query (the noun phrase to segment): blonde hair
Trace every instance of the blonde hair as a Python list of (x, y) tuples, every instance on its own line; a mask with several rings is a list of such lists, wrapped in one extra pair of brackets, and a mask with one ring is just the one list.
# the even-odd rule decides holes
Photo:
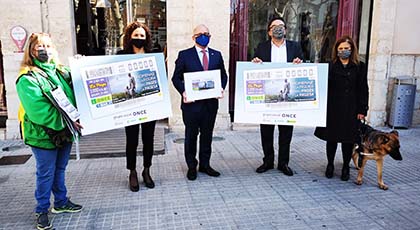
[(52, 62), (54, 62), (58, 67), (58, 65), (62, 65), (59, 60), (55, 46), (49, 34), (45, 33), (32, 33), (25, 47), (23, 59), (21, 65), (21, 70), (24, 69), (28, 69), (32, 71), (40, 71), (38, 67), (36, 67), (33, 61), (35, 57), (33, 53), (35, 50), (35, 45), (40, 44), (49, 44), (53, 48), (54, 54), (52, 58)]

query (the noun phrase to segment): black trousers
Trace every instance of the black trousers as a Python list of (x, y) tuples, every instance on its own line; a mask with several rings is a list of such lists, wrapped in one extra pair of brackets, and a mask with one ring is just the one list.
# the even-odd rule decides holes
[[(341, 143), (342, 154), (343, 160), (343, 167), (349, 167), (349, 162), (350, 164), (353, 148), (354, 143)], [(328, 164), (334, 164), (335, 154), (336, 156), (336, 151), (338, 144), (339, 143), (335, 142), (327, 141), (326, 146), (327, 154)]]
[[(292, 138), (293, 130), (293, 126), (282, 125), (278, 125), (279, 133), (279, 140), (278, 138), (279, 145), (278, 162), (278, 166), (285, 165), (289, 164), (290, 149), (290, 145)], [(265, 164), (272, 165), (274, 164), (274, 133), (275, 125), (267, 125), (261, 124), (260, 126), (261, 140), (264, 156), (263, 160)]]
[(193, 169), (197, 167), (198, 162), (196, 158), (197, 146), (197, 140), (198, 134), (200, 134), (199, 147), (199, 167), (207, 167), (210, 165), (211, 149), (213, 131), (217, 113), (217, 110), (215, 111), (210, 110), (204, 105), (200, 112), (188, 112), (184, 111), (182, 112), (184, 125), (185, 125), (185, 133), (184, 152), (186, 161), (188, 168)]
[[(136, 169), (137, 150), (139, 137), (139, 125), (125, 126), (126, 140), (126, 151), (127, 169), (132, 170)], [(154, 133), (155, 129), (156, 121), (149, 122), (143, 123), (141, 125), (142, 132), (143, 154), (143, 167), (150, 167), (152, 164), (152, 160), (154, 149)]]

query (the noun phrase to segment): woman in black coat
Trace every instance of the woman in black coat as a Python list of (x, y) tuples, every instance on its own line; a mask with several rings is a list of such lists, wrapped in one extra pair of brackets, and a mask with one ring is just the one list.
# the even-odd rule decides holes
[(325, 174), (326, 178), (332, 178), (334, 171), (334, 160), (337, 147), (337, 143), (341, 143), (343, 158), (343, 165), (342, 169), (341, 180), (346, 181), (349, 179), (349, 165), (351, 158), (353, 146), (359, 136), (357, 135), (359, 120), (364, 120), (368, 109), (368, 95), (367, 73), (365, 64), (359, 60), (357, 47), (352, 39), (348, 36), (344, 36), (336, 41), (332, 53), (332, 60), (329, 66), (328, 95), (327, 112), (327, 124), (325, 128), (316, 127), (315, 135), (321, 139), (327, 141), (326, 148), (328, 163)]
[[(151, 52), (151, 44), (152, 46), (150, 29), (146, 25), (136, 21), (128, 25), (125, 30), (123, 44), (124, 49), (118, 52), (117, 54), (139, 54)], [(125, 127), (126, 139), (126, 151), (127, 169), (130, 170), (129, 181), (129, 187), (131, 191), (135, 192), (139, 191), (139, 186), (136, 168), (137, 150), (139, 135), (139, 124), (137, 124)], [(143, 164), (144, 168), (142, 175), (145, 186), (149, 188), (154, 188), (155, 184), (150, 175), (150, 168), (152, 164), (152, 158), (154, 150), (154, 134), (156, 121), (141, 123), (143, 148)], [(127, 97), (129, 99), (135, 97), (135, 80), (129, 73), (127, 83), (128, 85), (126, 89)]]

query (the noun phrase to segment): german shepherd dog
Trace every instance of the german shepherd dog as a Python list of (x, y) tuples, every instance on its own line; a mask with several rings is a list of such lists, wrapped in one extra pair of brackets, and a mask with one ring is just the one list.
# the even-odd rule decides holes
[(378, 185), (380, 189), (387, 190), (388, 186), (384, 184), (382, 177), (383, 167), (383, 161), (386, 155), (390, 155), (394, 159), (399, 161), (403, 159), (402, 158), (400, 151), (399, 135), (397, 131), (392, 131), (388, 133), (373, 129), (372, 127), (366, 124), (361, 123), (359, 128), (360, 136), (360, 143), (356, 144), (352, 155), (353, 161), (357, 169), (359, 170), (357, 178), (355, 182), (356, 184), (360, 185), (364, 182), (362, 181), (365, 165), (368, 160), (375, 160), (377, 167), (377, 175)]

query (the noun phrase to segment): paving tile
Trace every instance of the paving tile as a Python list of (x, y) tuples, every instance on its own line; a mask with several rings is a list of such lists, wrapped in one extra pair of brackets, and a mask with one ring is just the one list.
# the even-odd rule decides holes
[[(69, 163), (66, 176), (68, 193), (72, 201), (82, 204), (84, 208), (81, 213), (49, 215), (56, 229), (200, 229), (259, 229), (354, 229), (356, 225), (358, 229), (420, 229), (420, 171), (418, 167), (420, 156), (417, 149), (420, 126), (400, 131), (401, 149), (404, 161), (398, 162), (386, 157), (384, 167), (384, 180), (390, 189), (386, 191), (378, 189), (376, 179), (376, 164), (370, 161), (365, 169), (364, 184), (360, 186), (353, 184), (358, 172), (353, 166), (350, 172), (350, 181), (344, 182), (339, 179), (342, 163), (340, 147), (337, 151), (334, 177), (330, 180), (324, 177), (326, 164), (325, 143), (313, 136), (313, 128), (300, 128), (295, 128), (291, 151), (290, 166), (295, 172), (294, 177), (287, 177), (276, 169), (260, 174), (255, 173), (255, 169), (263, 162), (260, 138), (258, 129), (234, 131), (216, 131), (215, 136), (224, 138), (213, 142), (212, 166), (223, 174), (215, 179), (199, 172), (197, 180), (189, 181), (185, 176), (187, 169), (184, 159), (183, 144), (178, 144), (173, 141), (184, 136), (182, 132), (165, 133), (157, 139), (164, 140), (165, 154), (154, 156), (151, 172), (156, 184), (154, 189), (145, 188), (141, 183), (140, 192), (134, 193), (128, 190), (128, 170), (125, 169), (125, 157), (73, 160)], [(0, 229), (34, 229), (35, 225), (34, 209), (35, 163), (32, 156), (24, 165), (0, 166)], [(30, 148), (23, 147), (6, 153), (2, 152), (0, 156), (8, 155), (31, 154)], [(2, 142), (1, 146), (19, 145), (15, 142)], [(138, 157), (140, 175), (142, 158)], [(275, 143), (277, 153), (277, 135)]]

